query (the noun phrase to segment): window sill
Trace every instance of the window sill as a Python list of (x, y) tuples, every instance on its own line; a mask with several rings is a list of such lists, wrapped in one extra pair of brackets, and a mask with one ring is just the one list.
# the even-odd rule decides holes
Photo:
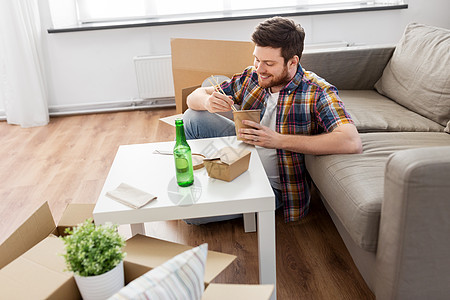
[(275, 16), (282, 16), (286, 17), (310, 15), (328, 14), (372, 11), (405, 9), (409, 8), (407, 4), (375, 4), (365, 5), (362, 4), (358, 5), (343, 5), (332, 7), (316, 7), (312, 8), (298, 7), (283, 8), (277, 9), (265, 9), (248, 11), (222, 12), (214, 14), (202, 15), (177, 15), (177, 16), (135, 20), (129, 21), (105, 22), (86, 23), (82, 24), (65, 27), (47, 29), (48, 33), (58, 33), (83, 31), (115, 29), (139, 27), (173, 25), (198, 23), (213, 22), (232, 21), (252, 19), (269, 18)]

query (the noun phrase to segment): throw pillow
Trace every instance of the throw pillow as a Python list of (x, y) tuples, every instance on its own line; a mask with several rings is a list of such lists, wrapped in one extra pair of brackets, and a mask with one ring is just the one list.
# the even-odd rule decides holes
[(450, 119), (449, 122), (447, 124), (446, 128), (444, 130), (445, 132), (450, 133)]
[(131, 282), (110, 298), (115, 300), (132, 299), (172, 299), (177, 300), (186, 299), (201, 299), (204, 289), (204, 275), (207, 252), (207, 244), (203, 244), (197, 247), (179, 254), (168, 261)]
[(411, 110), (445, 126), (450, 119), (450, 30), (419, 24), (412, 23), (408, 25), (404, 33), (395, 50), (391, 59), (385, 68), (381, 77), (375, 85), (376, 90), (381, 94), (388, 97)]

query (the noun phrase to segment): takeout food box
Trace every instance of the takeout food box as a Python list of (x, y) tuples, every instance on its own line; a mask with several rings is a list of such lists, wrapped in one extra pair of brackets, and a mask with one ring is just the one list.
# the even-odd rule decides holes
[(225, 147), (209, 158), (204, 159), (204, 164), (208, 174), (210, 177), (226, 181), (231, 181), (243, 173), (248, 169), (250, 159), (251, 151), (241, 148)]
[[(0, 246), (0, 299), (82, 299), (71, 272), (63, 271), (67, 268), (62, 254), (64, 250), (64, 244), (57, 236), (63, 233), (64, 229), (81, 223), (88, 218), (92, 218), (93, 204), (70, 204), (56, 227), (47, 202), (34, 213), (6, 240)], [(192, 247), (140, 235), (127, 240), (124, 251), (128, 254), (124, 260), (125, 282), (126, 284), (178, 254), (192, 248)], [(231, 292), (239, 296), (234, 299), (269, 299), (273, 290), (273, 285), (234, 285), (208, 284), (234, 260), (235, 256), (212, 251), (208, 251), (207, 261), (205, 271), (205, 296), (201, 299), (227, 299)], [(250, 293), (251, 297), (245, 297)]]
[[(223, 75), (231, 78), (236, 73), (241, 72), (247, 67), (253, 64), (253, 54), (254, 46), (253, 42), (194, 39), (175, 38), (171, 40), (172, 71), (173, 75), (175, 94), (176, 110), (177, 114), (182, 113), (187, 109), (186, 100), (187, 95), (197, 88), (204, 80), (212, 75)], [(225, 57), (230, 57), (233, 59), (222, 59)]]

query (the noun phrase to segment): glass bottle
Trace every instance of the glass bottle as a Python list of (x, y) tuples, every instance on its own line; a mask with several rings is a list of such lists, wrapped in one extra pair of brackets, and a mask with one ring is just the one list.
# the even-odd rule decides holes
[(183, 120), (181, 119), (175, 119), (176, 131), (176, 142), (174, 147), (173, 152), (175, 163), (177, 183), (179, 186), (184, 187), (192, 185), (194, 180), (192, 159), (191, 150), (186, 140), (184, 129)]

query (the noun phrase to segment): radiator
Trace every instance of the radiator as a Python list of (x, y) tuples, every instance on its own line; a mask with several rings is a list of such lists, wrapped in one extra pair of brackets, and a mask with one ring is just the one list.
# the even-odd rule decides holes
[(165, 98), (173, 100), (175, 94), (173, 82), (171, 57), (169, 54), (164, 56), (140, 56), (134, 57), (135, 70), (136, 74), (138, 89), (140, 98), (145, 99), (163, 99)]

